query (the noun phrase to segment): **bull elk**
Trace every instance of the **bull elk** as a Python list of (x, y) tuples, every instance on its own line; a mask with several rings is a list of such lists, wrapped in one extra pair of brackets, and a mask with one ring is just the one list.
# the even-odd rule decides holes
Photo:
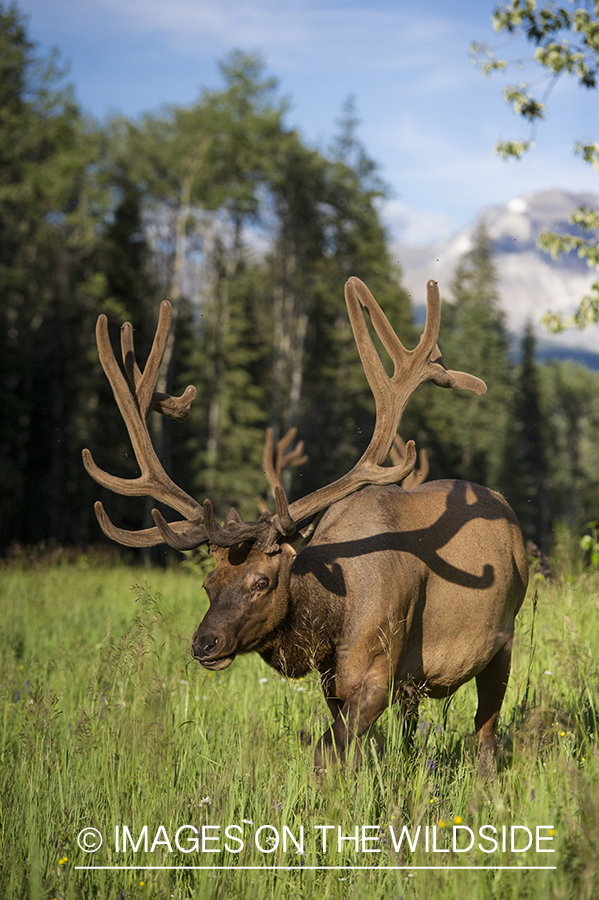
[[(153, 510), (154, 527), (134, 532), (117, 528), (98, 501), (94, 507), (105, 535), (127, 546), (146, 547), (165, 542), (179, 551), (207, 544), (216, 565), (203, 583), (211, 605), (192, 639), (192, 654), (207, 670), (225, 670), (241, 652), (256, 651), (273, 669), (295, 678), (316, 669), (334, 722), (317, 743), (315, 765), (322, 768), (330, 757), (345, 758), (350, 741), (370, 727), (392, 701), (401, 700), (414, 716), (420, 696), (444, 698), (475, 677), (479, 701), (475, 719), (481, 767), (487, 768), (496, 754), (495, 726), (508, 682), (515, 617), (525, 595), (528, 569), (522, 536), (514, 514), (501, 495), (481, 486), (451, 479), (427, 483), (408, 491), (396, 485), (412, 471), (417, 457), (411, 440), (399, 465), (385, 465), (407, 402), (417, 386), (429, 380), (440, 386), (484, 393), (487, 386), (475, 376), (446, 368), (437, 345), (441, 305), (436, 282), (427, 283), (427, 320), (417, 348), (406, 350), (366, 286), (354, 276), (346, 283), (345, 296), (353, 333), (376, 404), (376, 421), (370, 444), (354, 468), (334, 482), (289, 504), (274, 465), (268, 472), (277, 512), (264, 511), (256, 522), (247, 522), (232, 508), (222, 526), (216, 523), (210, 499), (201, 505), (170, 480), (152, 447), (146, 420), (152, 408), (175, 419), (183, 419), (196, 392), (191, 386), (177, 399), (154, 391), (170, 325), (170, 305), (163, 302), (154, 342), (144, 372), (135, 363), (131, 324), (123, 325), (121, 339), (125, 371), (132, 386), (130, 390), (112, 351), (105, 316), (98, 317), (97, 338), (100, 358), (128, 430), (142, 475), (124, 480), (98, 469), (88, 449), (82, 452), (87, 471), (100, 485), (123, 495), (150, 496), (177, 511), (184, 518), (169, 524), (158, 510)], [(368, 331), (361, 307), (365, 308), (394, 365), (394, 375), (388, 377)]]

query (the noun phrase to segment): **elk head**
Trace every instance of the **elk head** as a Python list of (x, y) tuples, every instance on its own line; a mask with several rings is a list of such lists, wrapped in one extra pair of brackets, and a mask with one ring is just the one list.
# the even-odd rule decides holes
[(289, 542), (281, 541), (278, 553), (267, 553), (254, 543), (243, 542), (230, 548), (210, 547), (216, 566), (205, 579), (204, 586), (210, 602), (210, 608), (192, 638), (192, 655), (208, 669), (222, 669), (230, 665), (237, 653), (259, 648), (263, 643), (266, 635), (271, 634), (286, 615), (289, 597), (289, 584), (291, 569), (296, 553)]
[[(245, 522), (235, 510), (230, 511), (222, 527), (215, 520), (210, 499), (201, 505), (170, 480), (159, 461), (148, 433), (147, 419), (152, 409), (179, 421), (187, 415), (196, 390), (190, 386), (179, 399), (154, 391), (170, 327), (170, 303), (163, 301), (154, 342), (143, 373), (135, 362), (131, 324), (122, 325), (121, 341), (124, 364), (131, 390), (118, 365), (109, 342), (106, 316), (98, 317), (97, 340), (100, 358), (128, 431), (142, 475), (131, 480), (114, 477), (98, 468), (89, 450), (82, 451), (86, 470), (100, 485), (120, 494), (151, 497), (169, 506), (184, 517), (169, 524), (158, 510), (151, 511), (156, 526), (135, 532), (120, 529), (111, 522), (99, 501), (94, 508), (105, 535), (124, 545), (143, 548), (165, 542), (175, 549), (190, 550), (206, 543), (217, 564), (204, 583), (212, 606), (193, 637), (192, 654), (208, 669), (228, 667), (238, 652), (260, 648), (287, 611), (290, 574), (297, 549), (310, 535), (310, 524), (317, 514), (368, 484), (389, 485), (405, 479), (413, 470), (417, 459), (413, 440), (406, 444), (404, 455), (397, 465), (385, 466), (404, 410), (413, 391), (429, 379), (442, 387), (459, 387), (483, 394), (487, 387), (475, 376), (446, 369), (437, 345), (440, 320), (440, 300), (437, 284), (431, 280), (427, 286), (427, 321), (418, 345), (412, 352), (405, 349), (367, 287), (353, 276), (344, 287), (347, 309), (360, 357), (376, 403), (376, 421), (370, 444), (356, 465), (338, 480), (288, 504), (276, 462), (272, 465), (272, 436), (269, 453), (265, 453), (265, 469), (276, 504), (276, 513), (264, 511), (256, 522)], [(394, 374), (388, 377), (371, 339), (360, 307), (368, 310), (373, 326), (394, 365)]]

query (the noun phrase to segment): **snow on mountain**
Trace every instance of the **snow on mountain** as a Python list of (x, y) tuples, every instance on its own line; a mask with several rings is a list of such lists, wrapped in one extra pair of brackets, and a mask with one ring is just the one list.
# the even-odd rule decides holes
[[(485, 208), (481, 213), (493, 242), (494, 261), (497, 269), (500, 304), (505, 313), (507, 326), (516, 335), (520, 335), (528, 318), (533, 322), (539, 343), (539, 354), (544, 357), (552, 356), (584, 359), (589, 364), (599, 368), (599, 324), (581, 332), (575, 329), (554, 337), (541, 327), (540, 320), (546, 311), (572, 313), (583, 295), (597, 278), (597, 273), (573, 252), (555, 259), (537, 247), (538, 234), (546, 229), (562, 232), (573, 232), (570, 216), (576, 207), (583, 205), (599, 209), (599, 195), (590, 193), (576, 194), (558, 190), (549, 190), (511, 199), (505, 206)], [(397, 245), (394, 249), (403, 270), (403, 283), (407, 288), (417, 309), (425, 303), (425, 284), (431, 277), (439, 282), (442, 296), (451, 300), (450, 284), (459, 260), (472, 248), (475, 222), (452, 236), (428, 246), (413, 247)]]

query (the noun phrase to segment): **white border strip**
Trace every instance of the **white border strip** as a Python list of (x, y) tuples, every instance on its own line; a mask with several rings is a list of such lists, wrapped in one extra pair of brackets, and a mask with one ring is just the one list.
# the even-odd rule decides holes
[(237, 870), (250, 871), (273, 871), (278, 870), (293, 871), (356, 870), (382, 870), (389, 871), (430, 870), (445, 871), (474, 870), (488, 871), (505, 870), (519, 871), (530, 870), (556, 870), (556, 866), (448, 866), (386, 866), (382, 865), (378, 866), (296, 866), (244, 866), (240, 865), (232, 866), (165, 866), (138, 865), (134, 866), (75, 866), (75, 870), (114, 870), (118, 871), (139, 870), (176, 870), (233, 871)]

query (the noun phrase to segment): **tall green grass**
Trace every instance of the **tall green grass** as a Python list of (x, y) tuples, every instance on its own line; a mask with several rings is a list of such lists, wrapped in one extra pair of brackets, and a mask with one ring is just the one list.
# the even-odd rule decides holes
[[(317, 778), (312, 772), (314, 742), (326, 727), (327, 710), (317, 679), (285, 681), (254, 655), (239, 658), (223, 673), (208, 673), (189, 658), (190, 639), (207, 606), (197, 569), (135, 571), (126, 567), (98, 568), (83, 559), (63, 565), (15, 564), (0, 570), (2, 613), (0, 641), (0, 897), (7, 900), (193, 898), (296, 898), (447, 900), (470, 898), (593, 898), (598, 893), (599, 815), (597, 724), (599, 697), (599, 576), (584, 573), (552, 583), (536, 580), (519, 618), (512, 675), (500, 726), (499, 777), (497, 783), (479, 780), (472, 731), (477, 692), (471, 683), (445, 703), (424, 701), (413, 749), (407, 749), (398, 712), (392, 707), (362, 741), (362, 763)], [(432, 852), (432, 827), (439, 847), (450, 846), (456, 819), (476, 833), (481, 826), (553, 826), (552, 853), (518, 852)], [(174, 847), (175, 832), (182, 826), (222, 826), (204, 833), (218, 839), (206, 847), (240, 846), (224, 836), (225, 826), (239, 825), (244, 850), (184, 854)], [(137, 841), (147, 824), (149, 840), (170, 838), (173, 850), (158, 842), (153, 852), (115, 851), (115, 826), (126, 826)], [(98, 828), (105, 840), (96, 854), (80, 851), (76, 837), (86, 827)], [(366, 842), (369, 853), (337, 837), (353, 837), (362, 826), (380, 826), (381, 842)], [(394, 850), (389, 825), (398, 836), (403, 825), (420, 834), (418, 848)], [(304, 827), (304, 852), (300, 855), (289, 838), (286, 853), (281, 846), (285, 826), (298, 841)], [(156, 869), (163, 866), (233, 866), (231, 870)], [(266, 824), (258, 839), (266, 851), (279, 833), (281, 845), (271, 853), (258, 850), (254, 832)], [(461, 866), (461, 870), (391, 869), (397, 866)], [(147, 868), (82, 870), (81, 866), (127, 866)], [(328, 849), (321, 849), (321, 826), (328, 826)], [(517, 866), (521, 869), (468, 869), (464, 866)], [(373, 866), (377, 869), (327, 869), (323, 866)], [(426, 825), (431, 842), (427, 853), (423, 843)], [(553, 870), (524, 869), (540, 865), (556, 866)]]

